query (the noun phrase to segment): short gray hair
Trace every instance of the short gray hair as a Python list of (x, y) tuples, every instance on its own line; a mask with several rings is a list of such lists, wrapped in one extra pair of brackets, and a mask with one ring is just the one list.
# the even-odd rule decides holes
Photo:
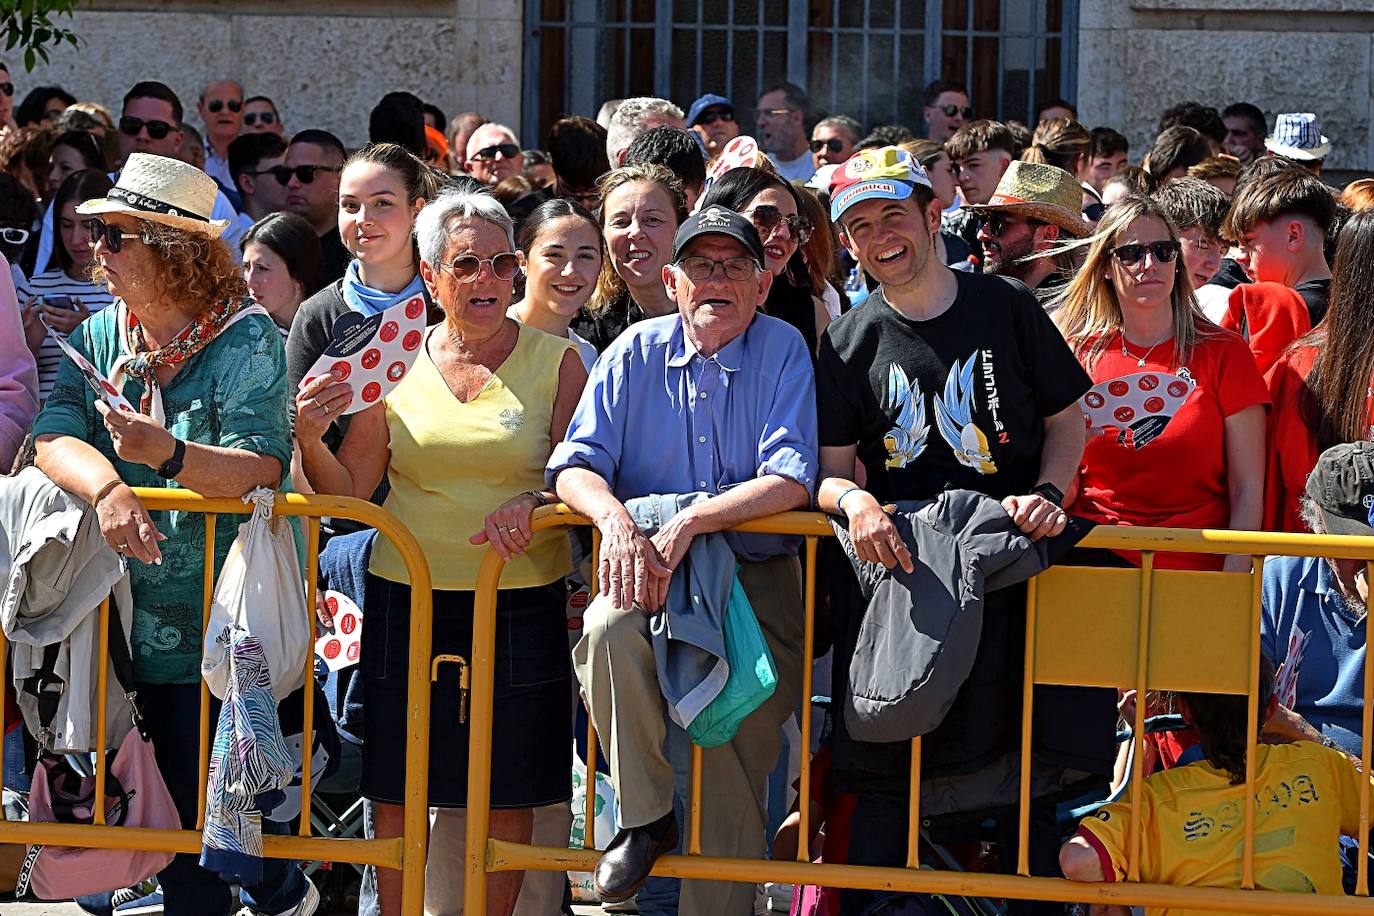
[(464, 159), (468, 158), (475, 139), (479, 133), (501, 131), (510, 137), (512, 143), (519, 146), (520, 142), (518, 136), (513, 129), (503, 124), (487, 121), (477, 126), (468, 137), (467, 148), (463, 151)]
[(824, 126), (845, 130), (850, 135), (852, 144), (856, 144), (865, 137), (862, 125), (854, 118), (844, 115), (834, 115), (821, 120), (814, 126), (818, 128)]
[(627, 99), (619, 105), (609, 123), (606, 142), (607, 156), (612, 168), (618, 165), (617, 154), (628, 149), (635, 138), (645, 130), (645, 126), (652, 117), (661, 120), (673, 118), (685, 120), (683, 111), (669, 100), (653, 97), (635, 97)]
[(477, 219), (490, 223), (502, 231), (511, 249), (514, 250), (513, 221), (501, 204), (489, 193), (449, 188), (440, 193), (422, 209), (416, 220), (415, 231), (421, 259), (433, 267), (439, 265), (452, 232), (450, 224), (454, 219)]

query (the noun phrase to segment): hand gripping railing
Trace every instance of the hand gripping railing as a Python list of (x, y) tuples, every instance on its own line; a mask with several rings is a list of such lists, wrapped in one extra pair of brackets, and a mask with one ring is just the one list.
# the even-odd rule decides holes
[[(428, 564), (413, 534), (388, 512), (371, 503), (354, 498), (316, 495), (278, 494), (273, 513), (305, 518), (307, 554), (305, 577), (307, 608), (312, 644), (315, 636), (315, 600), (321, 517), (351, 519), (372, 527), (394, 544), (406, 564), (411, 586), (406, 798), (402, 837), (369, 839), (324, 838), (311, 836), (310, 801), (312, 790), (311, 758), (314, 704), (307, 692), (304, 704), (300, 836), (263, 835), (263, 850), (266, 857), (356, 863), (402, 871), (402, 914), (420, 916), (423, 906), (428, 827), (427, 805), (432, 597)], [(0, 821), (0, 842), (196, 853), (201, 851), (209, 757), (209, 690), (201, 681), (199, 775), (196, 830), (168, 830), (105, 826), (105, 766), (95, 767), (96, 798), (93, 825)], [(205, 515), (205, 556), (203, 562), (204, 626), (208, 626), (215, 576), (213, 547), (218, 514), (241, 515), (252, 509), (236, 498), (207, 498), (182, 489), (135, 488), (134, 492), (148, 510), (199, 513)], [(108, 598), (99, 608), (100, 665), (97, 678), (96, 747), (106, 747), (107, 634), (110, 621)], [(314, 651), (306, 653), (305, 684), (314, 679)], [(0, 671), (4, 671), (7, 644), (0, 634)], [(0, 735), (6, 726), (0, 709)]]
[[(1248, 695), (1246, 798), (1254, 798), (1262, 573), (1265, 555), (1361, 559), (1374, 582), (1374, 538), (1208, 530), (1097, 527), (1080, 546), (1141, 552), (1141, 568), (1055, 567), (1029, 581), (1020, 759), (1030, 760), (1033, 684), (1134, 688), (1143, 699), (1147, 688)], [(1029, 875), (1030, 767), (1021, 766), (1017, 875), (941, 871), (917, 867), (920, 822), (921, 738), (912, 739), (907, 868), (809, 863), (809, 805), (801, 803), (797, 862), (733, 859), (701, 855), (701, 748), (693, 744), (686, 854), (659, 858), (653, 874), (680, 878), (903, 891), (960, 896), (1220, 910), (1250, 913), (1329, 914), (1372, 913), (1366, 868), (1361, 867), (1355, 897), (1321, 896), (1254, 889), (1254, 805), (1246, 805), (1240, 889), (1188, 887), (1138, 882), (1142, 829), (1139, 813), (1146, 703), (1136, 702), (1127, 880), (1119, 883), (1086, 883)], [(504, 562), (490, 550), (479, 572), (474, 620), (465, 913), (485, 913), (488, 872), (524, 870), (591, 871), (598, 860), (594, 836), (594, 794), (588, 790), (584, 849), (541, 847), (490, 838), (489, 813), (496, 593)], [(735, 531), (804, 536), (805, 582), (800, 786), (804, 800), (810, 784), (811, 688), (817, 539), (834, 535), (825, 515), (793, 511), (749, 522)], [(1252, 556), (1251, 574), (1155, 569), (1155, 555), (1162, 552)], [(1374, 654), (1365, 654), (1361, 770), (1369, 774), (1374, 721)], [(534, 530), (590, 523), (562, 505), (538, 510)], [(1370, 781), (1363, 778), (1360, 803), (1360, 863), (1369, 861)], [(595, 771), (596, 739), (589, 725), (589, 775)], [(1366, 642), (1374, 631), (1374, 619), (1365, 616)]]

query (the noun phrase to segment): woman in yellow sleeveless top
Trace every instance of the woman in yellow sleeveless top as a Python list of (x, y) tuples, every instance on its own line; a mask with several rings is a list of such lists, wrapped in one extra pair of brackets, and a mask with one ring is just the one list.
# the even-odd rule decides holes
[[(412, 530), (426, 553), (434, 584), (433, 652), (470, 656), (475, 575), (489, 545), (508, 560), (498, 601), (492, 780), (492, 835), (529, 842), (532, 808), (569, 800), (571, 727), (567, 704), (571, 687), (562, 578), (570, 566), (568, 538), (556, 529), (532, 536), (529, 524), (533, 509), (555, 498), (544, 489), (543, 470), (553, 446), (563, 438), (587, 376), (573, 344), (506, 318), (518, 267), (510, 219), (494, 197), (447, 190), (422, 210), (416, 224), (424, 282), (447, 318), (427, 332), (414, 367), (381, 404), (355, 414), (336, 456), (320, 440), (325, 427), (352, 401), (348, 386), (326, 376), (301, 389), (296, 402), (304, 469), (316, 492), (368, 497), (386, 473), (391, 489), (384, 506)], [(360, 662), (365, 691), (362, 793), (376, 803), (378, 836), (400, 836), (402, 823), (410, 592), (404, 562), (386, 538), (372, 552), (366, 590), (367, 625)], [(443, 665), (432, 693), (429, 805), (462, 808), (466, 802), (468, 726), (459, 724), (457, 671)], [(523, 873), (492, 875), (488, 912), (509, 916), (519, 891)], [(430, 867), (461, 871), (459, 852), (436, 832), (429, 850)], [(399, 911), (399, 873), (379, 869), (379, 889), (384, 913)]]

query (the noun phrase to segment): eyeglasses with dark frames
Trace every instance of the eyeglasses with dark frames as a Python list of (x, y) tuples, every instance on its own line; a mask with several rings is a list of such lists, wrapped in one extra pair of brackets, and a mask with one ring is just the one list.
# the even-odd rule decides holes
[(691, 256), (680, 259), (675, 266), (689, 279), (695, 282), (707, 281), (719, 266), (727, 279), (735, 282), (747, 280), (753, 277), (758, 269), (758, 265), (753, 259), (741, 256), (716, 260), (702, 256)]
[(98, 218), (92, 218), (85, 223), (90, 235), (90, 244), (94, 247), (103, 240), (108, 250), (112, 253), (119, 253), (122, 249), (125, 241), (144, 241), (142, 233), (129, 233)]
[(1134, 266), (1142, 262), (1147, 253), (1151, 256), (1156, 263), (1172, 263), (1179, 253), (1179, 244), (1171, 240), (1166, 240), (1143, 244), (1138, 243), (1122, 245), (1112, 249), (1112, 253), (1122, 265), (1129, 267)]
[(161, 140), (167, 137), (169, 133), (176, 129), (175, 125), (159, 120), (146, 120), (127, 115), (120, 118), (119, 125), (119, 131), (130, 137), (137, 137), (146, 128), (149, 137), (154, 140)]
[(509, 143), (501, 143), (479, 149), (472, 155), (471, 159), (486, 161), (494, 160), (499, 156), (505, 159), (512, 159), (519, 155), (521, 150), (517, 144)]
[(287, 186), (293, 174), (302, 184), (312, 184), (318, 172), (335, 173), (341, 172), (343, 166), (298, 165), (294, 167), (279, 165), (263, 171), (271, 173), (276, 181), (283, 187)]
[(242, 101), (235, 99), (226, 100), (214, 99), (206, 103), (207, 110), (212, 113), (218, 113), (224, 109), (226, 105), (231, 112), (236, 113), (241, 112), (243, 105)]

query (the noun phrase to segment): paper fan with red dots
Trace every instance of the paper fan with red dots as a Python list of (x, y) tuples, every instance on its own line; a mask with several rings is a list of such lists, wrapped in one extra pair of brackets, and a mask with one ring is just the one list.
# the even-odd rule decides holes
[(353, 399), (343, 414), (351, 414), (376, 404), (401, 381), (413, 365), (423, 341), (426, 316), (424, 297), (418, 295), (374, 315), (367, 316), (351, 311), (341, 316), (334, 324), (331, 343), (302, 379), (302, 388), (324, 373), (332, 372), (338, 381), (346, 382), (352, 389)]
[(1196, 381), (1162, 372), (1142, 372), (1108, 380), (1097, 384), (1084, 395), (1080, 403), (1090, 435), (1115, 435), (1118, 443), (1129, 448), (1140, 449), (1159, 436), (1196, 387)]

